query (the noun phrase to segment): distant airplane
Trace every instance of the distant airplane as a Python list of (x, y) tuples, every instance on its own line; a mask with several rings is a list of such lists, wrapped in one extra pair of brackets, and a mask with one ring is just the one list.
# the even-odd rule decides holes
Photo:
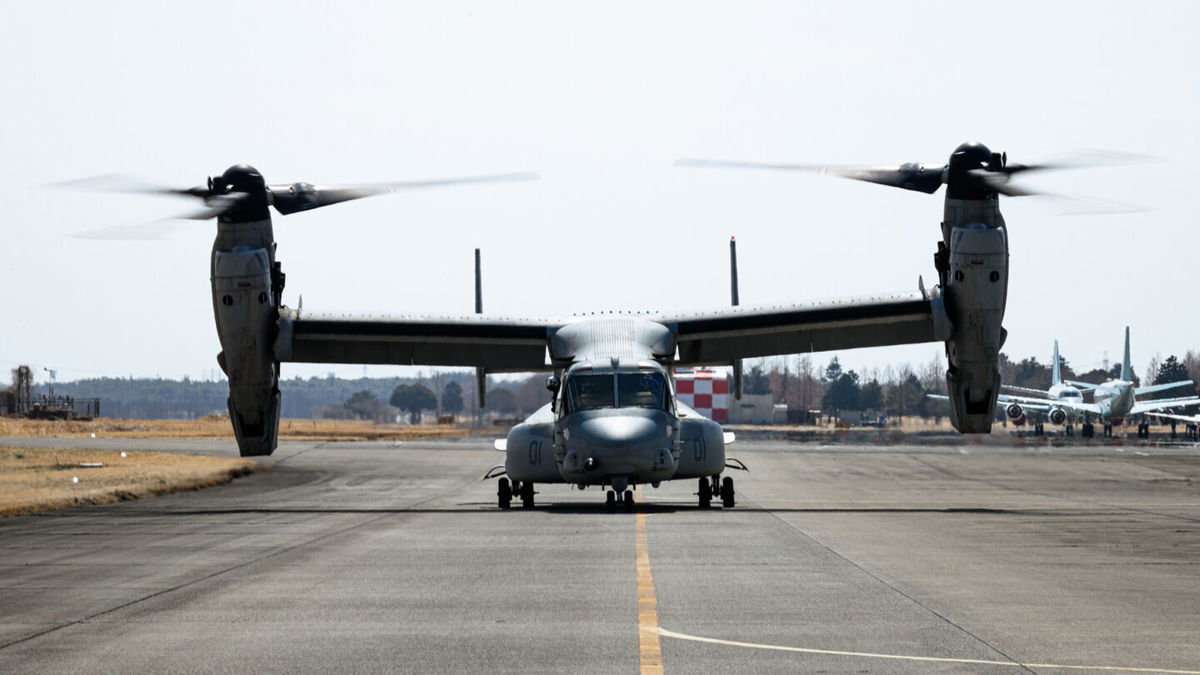
[(1017, 425), (1024, 423), (1026, 409), (1044, 413), (1049, 421), (1056, 425), (1066, 425), (1066, 434), (1073, 435), (1073, 423), (1079, 420), (1082, 416), (1079, 410), (1073, 406), (1064, 406), (1059, 403), (1078, 404), (1083, 403), (1083, 390), (1062, 380), (1058, 341), (1054, 340), (1051, 385), (1048, 390), (1034, 389), (1002, 384), (1002, 388), (1033, 395), (1029, 396), (1002, 394), (998, 395), (997, 405), (1004, 409), (1005, 415)]
[[(1010, 389), (1037, 394), (1041, 397), (998, 395), (998, 406), (1007, 401), (1005, 412), (1010, 419), (1022, 418), (1024, 408), (1046, 412), (1052, 423), (1061, 424), (1080, 416), (1085, 420), (1082, 431), (1084, 436), (1094, 435), (1090, 419), (1098, 416), (1104, 425), (1104, 436), (1112, 436), (1114, 426), (1122, 424), (1126, 417), (1169, 408), (1200, 404), (1200, 397), (1193, 396), (1145, 401), (1138, 401), (1136, 396), (1189, 385), (1194, 382), (1188, 380), (1138, 387), (1134, 387), (1130, 351), (1130, 335), (1128, 325), (1125, 331), (1124, 357), (1120, 377), (1097, 384), (1068, 380), (1062, 381), (1056, 340), (1051, 389), (1044, 391), (1002, 385)], [(1092, 390), (1094, 402), (1088, 404), (1081, 399), (1085, 390)]]

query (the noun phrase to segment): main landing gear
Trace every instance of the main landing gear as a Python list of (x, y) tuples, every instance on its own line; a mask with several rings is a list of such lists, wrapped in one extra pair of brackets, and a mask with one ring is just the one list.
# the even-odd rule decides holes
[(502, 477), (498, 481), (498, 504), (500, 509), (509, 509), (514, 496), (520, 497), (523, 508), (531, 508), (535, 505), (534, 494), (534, 484), (530, 482), (514, 481), (510, 482), (508, 478)]
[(698, 486), (699, 508), (710, 508), (713, 496), (720, 496), (723, 508), (733, 508), (735, 504), (735, 497), (734, 482), (732, 478), (727, 476), (722, 479), (719, 475), (714, 475), (709, 479), (703, 478), (699, 479)]
[(606, 507), (609, 512), (616, 512), (618, 502), (624, 505), (626, 511), (632, 511), (634, 503), (633, 492), (631, 489), (626, 489), (622, 494), (614, 490), (608, 490), (606, 493)]

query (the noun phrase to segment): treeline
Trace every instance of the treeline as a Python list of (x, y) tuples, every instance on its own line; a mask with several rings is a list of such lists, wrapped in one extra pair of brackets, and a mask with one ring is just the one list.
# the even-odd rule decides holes
[[(820, 410), (827, 414), (847, 410), (880, 412), (892, 416), (945, 416), (949, 412), (945, 402), (929, 399), (926, 394), (945, 394), (945, 360), (940, 356), (923, 365), (900, 364), (857, 371), (844, 369), (836, 355), (823, 363), (806, 354), (757, 361), (745, 374), (744, 393), (765, 395), (793, 410)], [(416, 422), (425, 414), (478, 415), (475, 379), (471, 373), (436, 373), (421, 378), (379, 378), (297, 377), (280, 381), (284, 418), (356, 418), (391, 421), (403, 415)], [(54, 384), (55, 394), (101, 399), (102, 416), (145, 419), (186, 419), (227, 412), (228, 381), (99, 378)], [(516, 418), (528, 414), (547, 403), (550, 397), (544, 386), (546, 374), (538, 373), (517, 381), (489, 378), (486, 415)], [(1051, 366), (1032, 356), (1015, 362), (1002, 353), (999, 360), (1003, 383), (1033, 389), (1047, 389), (1051, 383)], [(1138, 380), (1155, 384), (1180, 380), (1200, 381), (1200, 352), (1188, 351), (1183, 358), (1153, 359)], [(1120, 375), (1120, 365), (1076, 373), (1067, 359), (1061, 358), (1063, 379), (1097, 383)], [(1156, 393), (1158, 397), (1187, 396), (1196, 392), (1193, 385)], [(35, 386), (35, 394), (47, 393), (45, 383)]]

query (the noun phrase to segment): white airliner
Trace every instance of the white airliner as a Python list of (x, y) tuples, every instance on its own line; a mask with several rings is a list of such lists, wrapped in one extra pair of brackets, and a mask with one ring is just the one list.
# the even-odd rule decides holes
[[(1053, 379), (1056, 384), (1046, 391), (1025, 389), (1021, 391), (1040, 394), (1040, 398), (1016, 395), (1002, 395), (997, 398), (1007, 403), (1006, 414), (1015, 419), (1023, 415), (1021, 408), (1046, 411), (1051, 421), (1059, 425), (1078, 414), (1086, 420), (1095, 415), (1104, 423), (1106, 435), (1111, 434), (1112, 427), (1123, 423), (1126, 417), (1170, 408), (1200, 404), (1200, 397), (1185, 397), (1140, 401), (1136, 397), (1140, 395), (1193, 384), (1188, 380), (1138, 387), (1134, 386), (1131, 362), (1129, 328), (1126, 327), (1121, 377), (1098, 384), (1061, 380), (1061, 376), (1056, 342)], [(1082, 401), (1083, 390), (1093, 390), (1093, 403)]]
[[(1058, 343), (1055, 339), (1052, 362), (1052, 384), (1048, 390), (1031, 389), (1012, 385), (1001, 385), (1005, 389), (1035, 395), (1029, 396), (1000, 394), (997, 398), (997, 405), (1003, 408), (1006, 415), (1017, 424), (1024, 424), (1026, 409), (1045, 413), (1050, 422), (1057, 425), (1069, 424), (1078, 420), (1083, 415), (1075, 405), (1083, 403), (1083, 390), (1062, 380)], [(1088, 390), (1096, 385), (1087, 385)], [(1065, 406), (1061, 403), (1071, 404)]]

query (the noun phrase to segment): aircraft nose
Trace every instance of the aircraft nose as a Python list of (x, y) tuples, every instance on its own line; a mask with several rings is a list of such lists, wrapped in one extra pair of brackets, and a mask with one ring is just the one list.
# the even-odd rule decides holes
[(642, 417), (603, 417), (584, 421), (580, 427), (580, 431), (593, 443), (600, 445), (619, 445), (636, 444), (653, 439), (663, 434), (658, 425), (653, 420)]

